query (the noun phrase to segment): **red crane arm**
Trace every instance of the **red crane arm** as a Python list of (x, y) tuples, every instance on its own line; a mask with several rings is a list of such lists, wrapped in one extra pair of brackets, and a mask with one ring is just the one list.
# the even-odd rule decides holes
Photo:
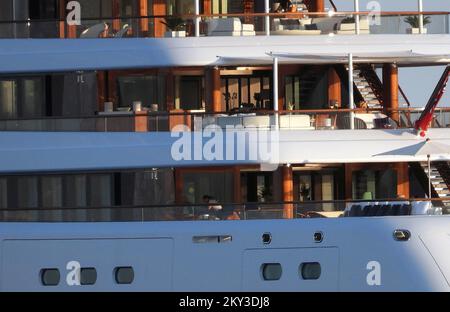
[(447, 66), (442, 76), (426, 106), (419, 119), (415, 123), (415, 130), (418, 131), (421, 136), (424, 137), (433, 119), (434, 112), (442, 97), (445, 92), (446, 87), (449, 79), (450, 71), (450, 66)]

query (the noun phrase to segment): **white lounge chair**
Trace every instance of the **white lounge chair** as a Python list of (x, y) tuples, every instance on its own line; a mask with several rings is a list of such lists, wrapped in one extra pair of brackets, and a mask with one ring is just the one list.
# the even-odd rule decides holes
[(108, 24), (104, 23), (99, 23), (101, 24), (97, 24), (88, 28), (81, 33), (80, 38), (99, 38), (102, 33), (108, 30)]
[(208, 36), (252, 36), (256, 35), (254, 29), (254, 25), (250, 24), (242, 24), (239, 18), (214, 18), (207, 21), (208, 28)]
[(114, 38), (121, 38), (125, 36), (130, 28), (131, 27), (127, 24), (125, 24), (120, 31), (117, 32), (114, 36)]
[[(337, 34), (342, 35), (352, 35), (356, 34), (356, 23), (341, 23), (337, 32)], [(360, 19), (359, 27), (360, 31), (360, 34), (370, 34), (370, 26), (368, 17), (364, 16), (361, 16)]]

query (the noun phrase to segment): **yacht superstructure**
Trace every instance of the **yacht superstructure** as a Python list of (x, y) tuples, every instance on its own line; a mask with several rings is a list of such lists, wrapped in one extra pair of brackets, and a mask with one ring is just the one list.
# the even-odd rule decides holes
[[(0, 16), (0, 120), (0, 290), (67, 291), (105, 290), (118, 291), (234, 291), (449, 291), (450, 179), (450, 110), (440, 103), (450, 72), (449, 12), (398, 12), (368, 11), (340, 12), (332, 1), (297, 1), (289, 6), (288, 2), (216, 0), (174, 1), (170, 0), (42, 1), (4, 1)], [(398, 82), (401, 68), (435, 67), (443, 72), (426, 106), (419, 107), (410, 101)]]

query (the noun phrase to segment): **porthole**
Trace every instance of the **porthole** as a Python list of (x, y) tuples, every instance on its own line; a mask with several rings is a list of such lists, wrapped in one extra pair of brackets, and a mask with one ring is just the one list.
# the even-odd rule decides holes
[(60, 280), (60, 273), (58, 269), (48, 268), (50, 269), (42, 269), (40, 273), (41, 281), (41, 283), (45, 286), (56, 286), (59, 284)]
[(262, 236), (262, 240), (263, 244), (270, 244), (272, 240), (272, 236), (271, 233), (264, 233)]
[(273, 281), (278, 280), (281, 278), (282, 274), (282, 269), (281, 264), (277, 263), (266, 263), (268, 264), (263, 264), (261, 267), (262, 275), (263, 279), (267, 281)]
[(324, 236), (322, 232), (318, 231), (319, 232), (315, 232), (314, 235), (314, 241), (317, 243), (321, 243), (323, 240), (323, 236)]
[(95, 268), (81, 268), (80, 273), (80, 284), (83, 285), (93, 285), (96, 283), (97, 279), (97, 272)]
[(115, 280), (117, 284), (130, 284), (133, 282), (134, 278), (134, 271), (132, 267), (117, 267), (115, 270)]
[(308, 263), (303, 263), (300, 265), (299, 272), (301, 277), (305, 280), (316, 280), (320, 278), (321, 274), (321, 267), (320, 263), (316, 262), (312, 262)]

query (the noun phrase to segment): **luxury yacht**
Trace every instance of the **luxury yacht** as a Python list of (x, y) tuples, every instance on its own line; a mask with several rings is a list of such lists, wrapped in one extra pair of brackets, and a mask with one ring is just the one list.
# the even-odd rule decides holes
[[(0, 12), (0, 291), (450, 291), (450, 109), (441, 102), (450, 73), (449, 12), (424, 12), (421, 0), (415, 12), (386, 12), (376, 7), (362, 8), (356, 0), (353, 12), (340, 11), (333, 1), (179, 0), (2, 0)], [(442, 73), (430, 95), (426, 106), (411, 102), (399, 83), (399, 75), (414, 68), (418, 74), (426, 66)]]

